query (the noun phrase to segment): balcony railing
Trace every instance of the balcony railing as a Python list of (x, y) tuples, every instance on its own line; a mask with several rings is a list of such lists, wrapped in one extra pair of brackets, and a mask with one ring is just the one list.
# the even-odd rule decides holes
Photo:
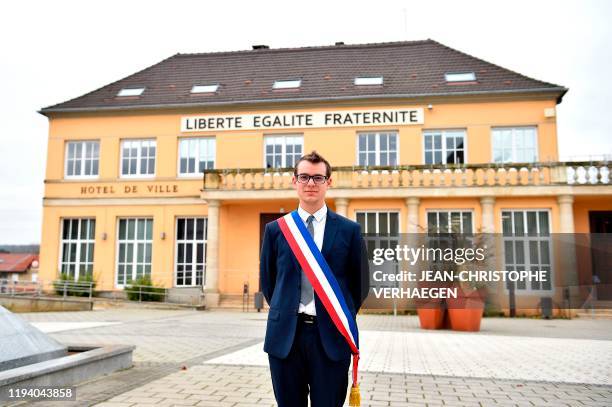
[[(440, 165), (369, 167), (365, 166), (335, 167), (332, 174), (335, 188), (397, 188), (460, 187), (497, 186), (503, 187), (514, 186), (575, 185), (610, 185), (611, 164), (605, 160), (600, 162), (571, 162), (492, 164)], [(265, 168), (249, 168), (245, 169), (230, 169), (208, 170), (204, 176), (203, 190), (274, 190), (291, 189), (292, 168), (275, 169)]]

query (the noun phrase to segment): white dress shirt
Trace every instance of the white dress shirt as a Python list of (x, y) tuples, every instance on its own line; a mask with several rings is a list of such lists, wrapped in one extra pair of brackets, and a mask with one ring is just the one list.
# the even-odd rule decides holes
[[(314, 242), (320, 251), (322, 248), (326, 221), (327, 209), (325, 203), (319, 210), (312, 214), (315, 218), (312, 222), (314, 230)], [(298, 313), (305, 313), (311, 315), (316, 316), (316, 311), (314, 299), (307, 304), (302, 304), (300, 301)], [(307, 221), (311, 214), (299, 206), (298, 209), (298, 214), (307, 227)]]

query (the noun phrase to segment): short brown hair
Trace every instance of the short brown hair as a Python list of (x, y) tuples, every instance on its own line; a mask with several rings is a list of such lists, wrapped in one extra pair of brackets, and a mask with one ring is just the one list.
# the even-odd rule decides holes
[(294, 171), (294, 175), (297, 176), (297, 171), (299, 163), (303, 161), (307, 161), (311, 163), (316, 164), (323, 162), (326, 167), (326, 177), (330, 177), (332, 170), (331, 166), (327, 160), (315, 151), (313, 150), (312, 152), (301, 157), (295, 164)]

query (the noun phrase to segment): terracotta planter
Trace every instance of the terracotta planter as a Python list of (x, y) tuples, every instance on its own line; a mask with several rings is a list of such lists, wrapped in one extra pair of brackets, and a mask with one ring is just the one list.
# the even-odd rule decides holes
[(484, 309), (484, 292), (475, 290), (469, 293), (465, 292), (459, 287), (457, 298), (446, 299), (446, 302), (448, 307), (449, 323), (451, 329), (458, 331), (479, 331)]
[(421, 329), (442, 329), (444, 324), (445, 310), (444, 306), (442, 301), (431, 301), (424, 304), (418, 306), (417, 311), (419, 319)]

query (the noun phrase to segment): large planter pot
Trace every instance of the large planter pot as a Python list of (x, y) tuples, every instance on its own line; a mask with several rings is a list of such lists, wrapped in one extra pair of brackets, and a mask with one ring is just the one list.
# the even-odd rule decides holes
[(451, 329), (458, 331), (469, 331), (474, 332), (480, 330), (480, 326), (485, 304), (483, 291), (475, 290), (471, 292), (467, 292), (459, 288), (457, 291), (457, 298), (450, 298), (446, 300), (448, 309), (449, 323)]
[(444, 324), (445, 310), (444, 306), (442, 301), (431, 301), (418, 305), (417, 310), (418, 315), (421, 329), (442, 329)]

